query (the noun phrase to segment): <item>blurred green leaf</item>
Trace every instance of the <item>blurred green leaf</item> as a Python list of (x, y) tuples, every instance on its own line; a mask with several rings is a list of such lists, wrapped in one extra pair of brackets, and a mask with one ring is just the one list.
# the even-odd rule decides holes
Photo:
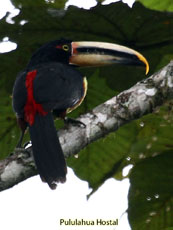
[(89, 182), (89, 186), (93, 188), (93, 192), (97, 190), (99, 186), (105, 182), (105, 180), (111, 177), (115, 177), (117, 179), (123, 179), (122, 170), (125, 166), (133, 165), (146, 159), (162, 154), (166, 151), (171, 151), (173, 148), (173, 118), (172, 103), (170, 103), (157, 110), (154, 114), (150, 114), (136, 121), (134, 121), (122, 127), (115, 133), (113, 133), (102, 139), (89, 145), (88, 147), (81, 151), (77, 158), (73, 157), (68, 160), (69, 166), (73, 167), (74, 171), (80, 178)]
[[(0, 160), (4, 158), (8, 155), (14, 151), (14, 147), (15, 147), (19, 139), (20, 133), (19, 126), (18, 128), (16, 124), (16, 120), (12, 107), (12, 99), (11, 95), (8, 94), (3, 90), (0, 91), (0, 96), (1, 100), (0, 107), (1, 114), (0, 115)], [(28, 135), (26, 135), (24, 139), (24, 141), (28, 140)]]
[(166, 229), (171, 229), (173, 225), (173, 220), (172, 216), (173, 210), (173, 166), (172, 168), (173, 156), (172, 151), (167, 151), (169, 152), (165, 152), (161, 155), (146, 159), (136, 165), (132, 170), (130, 176), (130, 182), (131, 184), (129, 194), (129, 202), (128, 215), (131, 226), (133, 230), (137, 230), (139, 229), (144, 230), (153, 229), (151, 230)]
[(95, 0), (99, 3), (101, 3), (105, 1), (106, 0)]
[[(0, 118), (0, 151), (1, 149), (0, 159), (4, 158), (7, 154), (7, 153), (9, 154), (14, 148), (14, 146), (16, 142), (16, 120), (13, 113), (11, 105), (12, 98), (8, 95), (2, 90), (0, 93), (1, 102), (0, 105), (0, 111), (3, 111), (3, 116), (1, 113)], [(5, 150), (7, 151), (2, 151)]]
[(145, 6), (151, 9), (155, 10), (166, 11), (171, 11), (172, 13), (173, 9), (173, 1), (171, 0), (166, 0), (162, 1), (158, 0), (136, 0), (140, 2)]
[(39, 7), (39, 9), (42, 5), (43, 6), (47, 8), (48, 7), (62, 8), (64, 8), (65, 4), (68, 0), (36, 0), (32, 1), (34, 0), (30, 0), (24, 1), (26, 0), (11, 0), (13, 5), (17, 8), (30, 7)]

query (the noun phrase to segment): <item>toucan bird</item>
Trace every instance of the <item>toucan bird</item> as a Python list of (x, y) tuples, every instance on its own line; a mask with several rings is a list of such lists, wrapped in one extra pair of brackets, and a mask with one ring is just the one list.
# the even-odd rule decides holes
[(146, 66), (146, 73), (148, 72), (149, 68), (148, 62), (141, 54), (134, 50), (126, 47), (114, 44), (101, 42), (78, 42), (62, 39), (49, 42), (41, 47), (34, 53), (25, 69), (21, 72), (19, 74), (15, 82), (13, 90), (13, 108), (16, 114), (18, 124), (22, 131), (22, 134), (18, 146), (19, 148), (21, 146), (23, 135), (28, 126), (32, 145), (33, 153), (36, 166), (42, 180), (47, 183), (51, 189), (55, 189), (58, 182), (65, 183), (67, 170), (63, 152), (60, 144), (54, 124), (52, 110), (56, 116), (64, 119), (66, 115), (80, 105), (85, 97), (87, 90), (87, 79), (74, 67), (83, 66), (101, 66), (113, 64), (137, 65)]

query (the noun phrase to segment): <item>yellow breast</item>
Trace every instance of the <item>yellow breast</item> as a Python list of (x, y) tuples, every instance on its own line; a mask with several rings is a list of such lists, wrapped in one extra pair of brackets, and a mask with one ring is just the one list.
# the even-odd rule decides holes
[(83, 85), (84, 93), (82, 97), (78, 102), (79, 103), (77, 103), (72, 107), (67, 109), (66, 112), (67, 113), (69, 113), (75, 109), (79, 106), (80, 106), (80, 105), (83, 101), (86, 95), (87, 91), (88, 85), (86, 77), (84, 77), (83, 80)]

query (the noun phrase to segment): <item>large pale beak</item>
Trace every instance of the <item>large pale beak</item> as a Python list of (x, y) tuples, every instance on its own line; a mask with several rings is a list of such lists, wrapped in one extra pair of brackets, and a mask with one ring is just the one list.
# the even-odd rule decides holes
[(119, 63), (118, 64), (128, 65), (145, 66), (146, 70), (146, 75), (149, 71), (149, 65), (147, 61), (143, 55), (136, 51), (127, 47), (115, 44), (110, 43), (98, 42), (82, 42), (78, 41), (80, 42), (72, 42), (72, 54), (70, 58), (70, 64), (89, 67), (90, 66), (101, 66), (113, 64)]

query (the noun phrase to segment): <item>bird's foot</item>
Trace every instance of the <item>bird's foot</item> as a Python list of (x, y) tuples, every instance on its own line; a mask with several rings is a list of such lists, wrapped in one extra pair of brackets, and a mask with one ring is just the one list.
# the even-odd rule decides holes
[(82, 122), (78, 120), (76, 120), (72, 118), (65, 117), (64, 119), (64, 123), (68, 125), (69, 124), (70, 124), (81, 127), (86, 128), (86, 125)]
[(14, 154), (15, 152), (18, 156), (18, 158), (24, 158), (22, 159), (26, 158), (30, 158), (31, 156), (31, 152), (23, 147), (19, 147), (19, 148), (16, 147), (14, 151)]
[(24, 146), (18, 145), (17, 145), (14, 151), (16, 153), (18, 153), (27, 154), (29, 158), (31, 155), (31, 151), (30, 153), (29, 147), (31, 146), (31, 142), (30, 141), (24, 144)]
[[(22, 144), (24, 136), (27, 126), (26, 122), (19, 118), (18, 121), (19, 125), (20, 123), (21, 130), (21, 134), (18, 142), (16, 146), (16, 148), (21, 148), (22, 146)], [(23, 127), (22, 125), (23, 123)]]
[(16, 147), (14, 151), (16, 153), (25, 153), (26, 151), (27, 150), (23, 147)]

